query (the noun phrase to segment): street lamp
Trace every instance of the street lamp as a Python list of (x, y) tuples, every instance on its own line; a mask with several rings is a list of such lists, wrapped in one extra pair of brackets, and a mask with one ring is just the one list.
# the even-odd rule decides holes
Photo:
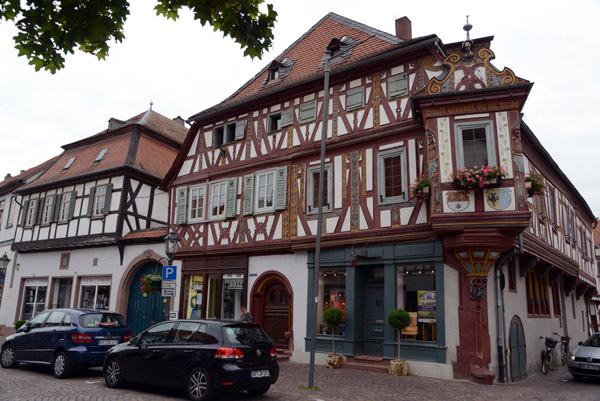
[(165, 253), (167, 256), (168, 264), (171, 265), (176, 254), (179, 242), (182, 239), (177, 236), (173, 228), (171, 228), (168, 235), (164, 237), (165, 245)]
[(10, 260), (7, 256), (6, 251), (2, 257), (0, 257), (0, 276), (6, 272), (7, 266), (10, 261)]

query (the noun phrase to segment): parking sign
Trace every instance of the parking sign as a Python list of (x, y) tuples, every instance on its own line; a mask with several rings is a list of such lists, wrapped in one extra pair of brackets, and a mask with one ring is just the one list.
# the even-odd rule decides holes
[(176, 280), (176, 266), (163, 266), (162, 273), (162, 279), (165, 280)]

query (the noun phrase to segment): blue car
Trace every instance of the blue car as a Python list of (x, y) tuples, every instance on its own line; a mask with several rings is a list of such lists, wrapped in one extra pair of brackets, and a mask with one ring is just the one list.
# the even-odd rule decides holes
[(18, 329), (16, 333), (6, 338), (2, 345), (0, 353), (0, 365), (4, 368), (11, 368), (16, 367), (21, 363), (28, 363), (46, 365), (50, 365), (55, 377), (62, 379), (70, 376), (76, 368), (83, 368), (93, 366), (101, 366), (109, 349), (117, 344), (129, 341), (131, 337), (130, 329), (120, 314), (103, 310), (83, 309), (55, 309), (42, 312), (30, 320)]

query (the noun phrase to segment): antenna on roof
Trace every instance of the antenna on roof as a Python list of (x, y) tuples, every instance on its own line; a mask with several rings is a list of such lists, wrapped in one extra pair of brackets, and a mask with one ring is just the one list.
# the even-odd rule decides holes
[(473, 25), (469, 23), (468, 18), (469, 17), (467, 14), (466, 19), (466, 23), (463, 27), (463, 30), (466, 31), (466, 41), (470, 41), (470, 36), (469, 31), (472, 29)]
[(153, 103), (151, 99), (150, 105), (150, 109), (148, 110), (152, 110)]

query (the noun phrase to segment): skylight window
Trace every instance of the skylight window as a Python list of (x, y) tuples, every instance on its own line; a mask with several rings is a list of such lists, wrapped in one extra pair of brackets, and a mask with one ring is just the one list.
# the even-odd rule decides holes
[(70, 168), (70, 167), (74, 162), (76, 158), (77, 157), (73, 157), (71, 158), (70, 158), (68, 162), (67, 162), (63, 168), (63, 170), (65, 170), (69, 168)]
[(103, 148), (98, 155), (95, 160), (95, 162), (97, 162), (101, 161), (105, 154), (106, 154), (108, 150), (107, 148)]

